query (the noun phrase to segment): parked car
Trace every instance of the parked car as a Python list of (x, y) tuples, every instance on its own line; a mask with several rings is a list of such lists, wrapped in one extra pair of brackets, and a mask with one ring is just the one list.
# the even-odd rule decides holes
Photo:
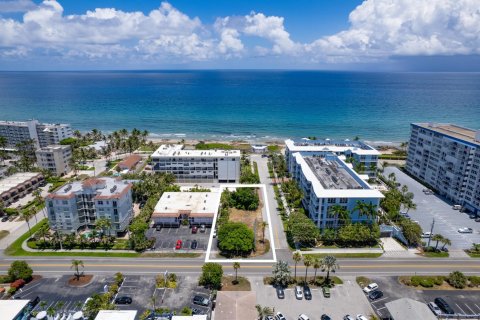
[(442, 247), (440, 250), (444, 252), (449, 252), (448, 248), (446, 247)]
[(442, 314), (442, 310), (437, 306), (435, 302), (430, 302), (429, 301), (428, 306), (435, 315), (438, 316)]
[(429, 195), (434, 194), (434, 192), (432, 190), (428, 189), (423, 189), (424, 194)]
[(473, 233), (473, 229), (472, 228), (464, 227), (463, 228), (459, 228), (458, 231), (460, 233)]
[(203, 314), (202, 310), (195, 308), (190, 309), (192, 310), (192, 315), (201, 315)]
[(368, 297), (369, 297), (370, 300), (376, 300), (382, 297), (383, 297), (383, 292), (379, 290), (375, 290), (375, 291), (370, 292)]
[(196, 234), (198, 230), (198, 227), (196, 226), (192, 226), (191, 230), (192, 234)]
[(3, 222), (5, 222), (9, 220), (8, 216), (4, 216), (1, 220)]
[(209, 304), (209, 299), (199, 295), (195, 295), (193, 299), (193, 303), (199, 305), (204, 306), (208, 306)]
[(443, 312), (443, 313), (448, 314), (453, 314), (455, 313), (453, 310), (443, 298), (436, 298), (435, 297), (434, 302)]
[(310, 300), (312, 299), (312, 295), (311, 291), (309, 287), (305, 285), (303, 288), (303, 294), (306, 300)]
[(422, 233), (421, 237), (424, 238), (429, 238), (433, 235), (432, 234), (431, 232), (426, 232)]
[(322, 287), (323, 296), (326, 298), (330, 298), (330, 288), (328, 287)]
[(275, 316), (275, 320), (286, 320), (285, 316), (280, 312), (277, 312)]
[(197, 240), (193, 240), (191, 244), (191, 249), (196, 249), (198, 245), (198, 244)]
[(304, 314), (300, 314), (298, 318), (298, 320), (310, 320), (308, 316)]
[(296, 286), (295, 289), (295, 294), (296, 298), (300, 300), (301, 299), (303, 298), (303, 294), (300, 286)]
[(156, 225), (155, 229), (156, 227), (156, 231), (161, 231), (162, 227), (161, 225)]
[(200, 227), (200, 231), (201, 233), (205, 233), (206, 231), (206, 227), (203, 223)]
[(355, 320), (353, 316), (349, 315), (345, 315), (343, 318), (343, 320)]
[(476, 217), (475, 222), (480, 222), (480, 217), (478, 218), (477, 219)]
[(457, 204), (458, 205), (453, 205), (452, 208), (454, 210), (461, 210), (462, 208), (462, 206)]
[(282, 287), (278, 286), (276, 288), (277, 297), (280, 299), (284, 299), (285, 298), (284, 289)]
[(374, 283), (370, 283), (370, 284), (363, 288), (363, 290), (365, 293), (369, 293), (378, 289), (378, 284)]
[(273, 316), (267, 315), (269, 316), (267, 316), (263, 319), (268, 320), (275, 320)]
[(175, 249), (179, 250), (180, 248), (181, 250), (182, 246), (183, 243), (181, 239), (178, 239), (176, 243)]
[(476, 219), (478, 217), (474, 214), (472, 214), (468, 216), (470, 217), (468, 218), (472, 219)]
[(331, 317), (325, 314), (322, 314), (321, 316), (321, 320), (331, 320)]
[(365, 316), (361, 314), (359, 314), (356, 316), (356, 320), (367, 320), (369, 319)]
[(127, 296), (120, 296), (122, 297), (117, 297), (115, 300), (115, 304), (131, 304), (132, 302), (132, 298)]
[(33, 310), (38, 303), (40, 302), (40, 298), (37, 296), (33, 299), (31, 299), (28, 303), (28, 307), (29, 305), (30, 310)]
[(216, 238), (217, 236), (217, 232), (216, 228), (213, 232), (213, 238)]

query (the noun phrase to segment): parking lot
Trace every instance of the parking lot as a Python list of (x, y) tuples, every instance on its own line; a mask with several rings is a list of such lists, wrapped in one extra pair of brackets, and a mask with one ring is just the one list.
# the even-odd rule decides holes
[[(426, 187), (421, 184), (410, 177), (406, 174), (395, 167), (387, 167), (383, 170), (385, 176), (393, 172), (396, 176), (397, 182), (403, 185), (407, 185), (410, 192), (414, 194), (414, 201), (417, 205), (417, 209), (408, 212), (412, 220), (418, 221), (424, 232), (430, 231), (433, 218), (435, 218), (435, 224), (433, 234), (438, 233), (451, 240), (452, 244), (449, 248), (454, 249), (467, 249), (471, 247), (472, 243), (480, 243), (480, 222), (475, 222), (474, 219), (470, 219), (468, 214), (452, 209), (453, 204), (445, 201), (437, 195), (425, 195), (422, 190)], [(462, 234), (458, 232), (458, 228), (469, 227), (474, 230), (472, 234)]]
[(401, 298), (408, 297), (412, 299), (426, 303), (432, 302), (435, 298), (439, 297), (443, 298), (453, 309), (457, 313), (462, 314), (473, 315), (480, 314), (480, 292), (476, 290), (471, 290), (467, 291), (463, 290), (425, 290), (407, 287), (399, 283), (397, 277), (380, 277), (376, 278), (370, 278), (371, 280), (379, 285), (379, 290), (383, 291), (383, 297), (377, 300), (371, 302), (372, 307), (380, 318), (388, 318), (390, 315), (384, 304)]
[(271, 286), (265, 286), (262, 279), (251, 281), (253, 290), (257, 292), (257, 303), (261, 305), (274, 308), (275, 313), (280, 311), (288, 319), (297, 319), (300, 313), (305, 313), (312, 320), (320, 320), (321, 314), (327, 314), (333, 319), (342, 319), (347, 314), (355, 316), (358, 314), (362, 314), (368, 317), (373, 311), (367, 299), (355, 281), (355, 277), (343, 277), (344, 283), (331, 289), (331, 298), (325, 298), (320, 288), (311, 288), (312, 294), (312, 300), (297, 300), (293, 289), (285, 289), (285, 299), (278, 299), (275, 288)]
[[(67, 281), (72, 276), (66, 275), (65, 276), (42, 278), (26, 285), (15, 295), (15, 298), (28, 299), (34, 299), (38, 296), (41, 301), (45, 301), (46, 303), (45, 309), (51, 307), (55, 307), (58, 312), (71, 312), (81, 310), (84, 304), (86, 299), (95, 293), (103, 293), (104, 286), (113, 283), (113, 278), (111, 277), (95, 276), (90, 284), (84, 287), (71, 287), (67, 285)], [(40, 302), (33, 310), (41, 310)]]
[(196, 234), (193, 234), (191, 228), (188, 226), (181, 226), (177, 228), (175, 227), (164, 227), (157, 231), (155, 227), (151, 228), (147, 231), (147, 237), (154, 237), (156, 240), (155, 246), (155, 250), (166, 250), (170, 249), (175, 250), (177, 240), (182, 240), (182, 250), (192, 251), (191, 246), (193, 240), (197, 240), (197, 247), (194, 251), (204, 251), (207, 249), (209, 238), (211, 228), (206, 228), (206, 232), (202, 233), (199, 229)]
[(138, 314), (142, 314), (146, 309), (153, 309), (153, 303), (152, 298), (155, 292), (156, 300), (158, 302), (158, 293), (154, 291), (156, 286), (155, 282), (155, 278), (152, 276), (139, 276), (127, 275), (119, 289), (119, 291), (116, 297), (128, 296), (128, 297), (132, 298), (132, 304), (124, 304), (126, 305), (118, 304), (116, 305), (118, 310), (138, 310)]

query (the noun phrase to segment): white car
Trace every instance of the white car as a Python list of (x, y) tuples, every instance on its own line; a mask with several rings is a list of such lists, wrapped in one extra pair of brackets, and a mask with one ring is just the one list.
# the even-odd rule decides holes
[(356, 320), (367, 320), (369, 319), (365, 316), (361, 314), (359, 314), (356, 316)]
[(460, 233), (473, 233), (473, 229), (471, 228), (465, 227), (463, 228), (459, 228), (458, 231)]
[(428, 306), (435, 315), (438, 316), (442, 314), (442, 310), (433, 302), (429, 302), (428, 305)]
[(275, 316), (275, 320), (286, 320), (285, 316), (280, 312), (277, 312)]
[(300, 286), (296, 286), (295, 289), (295, 295), (297, 299), (301, 300), (303, 298), (303, 294), (302, 290)]
[(424, 238), (429, 238), (433, 235), (432, 234), (431, 232), (426, 232), (422, 233), (421, 237)]
[(298, 318), (298, 320), (310, 320), (308, 316), (304, 314), (300, 314)]
[[(378, 289), (378, 284), (374, 283), (370, 283), (370, 284), (363, 288), (363, 291), (368, 294), (369, 293)], [(358, 319), (358, 316), (357, 317)]]

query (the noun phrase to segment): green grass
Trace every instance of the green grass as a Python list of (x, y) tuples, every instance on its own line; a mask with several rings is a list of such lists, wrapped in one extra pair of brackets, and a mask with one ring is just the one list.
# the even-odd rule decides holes
[(480, 258), (480, 252), (472, 252), (469, 250), (465, 250), (466, 253), (472, 258)]
[(424, 254), (422, 254), (426, 257), (433, 258), (445, 258), (449, 257), (449, 253), (447, 252), (424, 252)]
[(139, 147), (138, 149), (139, 151), (148, 152), (154, 152), (157, 148), (158, 150), (158, 144), (157, 146), (156, 144), (151, 147), (148, 145), (144, 145)]
[(6, 230), (0, 230), (0, 240), (4, 238), (10, 234), (10, 232)]
[(322, 258), (326, 256), (333, 256), (337, 258), (376, 258), (380, 257), (383, 253), (319, 253), (317, 254), (306, 254), (309, 256), (320, 258)]
[(407, 156), (397, 155), (387, 154), (383, 154), (379, 156), (379, 159), (384, 160), (406, 160)]
[(108, 169), (113, 169), (118, 163), (122, 161), (121, 159), (117, 159), (119, 160), (114, 160), (107, 162), (108, 164)]
[(229, 150), (233, 149), (233, 146), (229, 145), (230, 144), (218, 143), (202, 143), (202, 142), (195, 145), (195, 149), (200, 150), (220, 149), (225, 150)]

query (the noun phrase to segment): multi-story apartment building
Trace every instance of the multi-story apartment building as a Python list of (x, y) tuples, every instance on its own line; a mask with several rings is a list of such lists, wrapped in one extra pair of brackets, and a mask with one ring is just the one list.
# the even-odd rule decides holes
[(35, 148), (40, 148), (55, 144), (59, 144), (61, 140), (74, 136), (73, 135), (70, 125), (66, 124), (53, 124), (39, 123), (36, 119), (23, 122), (15, 121), (0, 121), (0, 136), (7, 138), (7, 148), (15, 148), (15, 145), (21, 142), (31, 139), (35, 140)]
[(239, 182), (240, 176), (240, 162), (241, 154), (239, 150), (184, 150), (182, 145), (162, 145), (153, 153), (151, 157), (153, 164), (152, 171), (171, 173), (176, 177), (177, 182), (208, 182), (235, 183)]
[(1, 200), (6, 207), (10, 205), (19, 199), (30, 193), (34, 190), (41, 186), (44, 181), (44, 177), (41, 173), (35, 172), (26, 172), (22, 173), (17, 173), (0, 180), (0, 202)]
[(352, 140), (333, 140), (327, 139), (311, 140), (306, 138), (299, 140), (293, 140), (289, 139), (285, 141), (286, 148), (285, 150), (285, 154), (288, 170), (292, 171), (294, 164), (294, 154), (299, 153), (305, 156), (324, 156), (328, 154), (344, 155), (349, 163), (351, 161), (355, 169), (363, 174), (367, 174), (371, 177), (376, 177), (376, 172), (379, 153), (376, 149), (360, 141)]
[(101, 218), (105, 218), (111, 221), (112, 228), (107, 233), (111, 231), (117, 233), (124, 232), (133, 217), (133, 213), (131, 184), (112, 178), (93, 178), (82, 181), (77, 181), (64, 185), (57, 191), (49, 194), (46, 199), (46, 205), (50, 227), (63, 233), (73, 233), (79, 230), (89, 228), (95, 228), (95, 221)]
[(67, 145), (51, 145), (46, 147), (36, 150), (37, 164), (40, 168), (46, 169), (50, 171), (53, 175), (61, 176), (70, 172), (69, 162), (72, 156), (71, 146)]
[(411, 125), (411, 135), (409, 143), (406, 169), (409, 173), (427, 184), (441, 195), (455, 204), (461, 205), (467, 210), (478, 215), (480, 214), (480, 130), (474, 130), (451, 124), (416, 123)]
[(333, 154), (310, 156), (305, 156), (298, 152), (292, 155), (293, 159), (291, 175), (295, 179), (304, 193), (303, 206), (307, 210), (310, 217), (320, 229), (329, 228), (335, 228), (339, 226), (339, 220), (331, 210), (332, 206), (339, 205), (343, 207), (350, 212), (350, 222), (370, 222), (373, 218), (365, 214), (361, 214), (357, 204), (360, 202), (365, 203), (365, 206), (369, 205), (371, 209), (376, 211), (383, 196), (381, 192), (373, 188), (366, 182), (353, 170), (351, 165), (343, 161), (340, 157)]

